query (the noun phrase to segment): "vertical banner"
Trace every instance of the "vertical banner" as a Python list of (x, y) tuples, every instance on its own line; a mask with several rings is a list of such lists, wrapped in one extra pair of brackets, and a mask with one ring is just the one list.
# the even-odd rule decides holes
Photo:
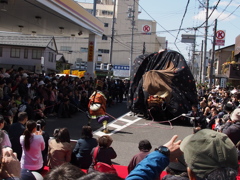
[(94, 54), (94, 42), (93, 41), (89, 41), (88, 50), (88, 62), (93, 62)]

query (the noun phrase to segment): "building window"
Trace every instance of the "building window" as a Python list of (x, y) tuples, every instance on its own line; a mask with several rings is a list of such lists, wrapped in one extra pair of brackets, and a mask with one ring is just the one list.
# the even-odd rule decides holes
[(60, 49), (60, 51), (71, 51), (72, 47), (71, 49), (71, 46), (61, 46)]
[(102, 40), (107, 40), (109, 38), (105, 35), (102, 35)]
[(38, 50), (34, 49), (32, 51), (32, 59), (41, 59), (42, 55), (42, 50)]
[(108, 27), (108, 23), (104, 23), (104, 27)]
[(10, 57), (15, 58), (20, 58), (20, 49), (18, 48), (13, 48), (11, 49), (11, 53)]
[(27, 59), (28, 57), (28, 49), (24, 49), (24, 58)]
[(82, 47), (80, 48), (80, 52), (88, 52), (88, 48)]
[(2, 57), (3, 49), (4, 48), (0, 47), (0, 57)]
[(110, 11), (102, 10), (102, 15), (108, 16), (113, 15), (113, 11)]
[(102, 53), (109, 54), (109, 50), (107, 49), (98, 49), (98, 53)]
[(52, 62), (53, 62), (53, 57), (54, 57), (52, 52), (49, 52), (49, 60), (47, 61)]

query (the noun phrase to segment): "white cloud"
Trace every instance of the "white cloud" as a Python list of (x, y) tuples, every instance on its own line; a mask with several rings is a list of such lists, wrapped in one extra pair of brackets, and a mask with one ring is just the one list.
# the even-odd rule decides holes
[[(237, 17), (232, 14), (231, 17), (230, 15), (229, 17), (230, 13), (224, 12), (225, 13), (220, 12), (219, 13), (216, 9), (211, 16), (209, 20), (212, 21), (213, 21), (217, 18), (219, 20), (230, 21), (236, 18)], [(205, 21), (206, 17), (206, 10), (203, 10), (201, 11), (196, 15), (192, 18), (195, 19), (202, 21)], [(210, 15), (212, 11), (211, 9), (208, 13)]]

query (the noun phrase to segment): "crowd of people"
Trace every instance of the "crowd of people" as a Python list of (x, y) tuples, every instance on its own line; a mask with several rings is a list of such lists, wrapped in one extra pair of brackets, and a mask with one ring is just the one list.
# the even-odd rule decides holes
[[(46, 164), (50, 169), (49, 173), (43, 177), (47, 180), (60, 179), (122, 179), (116, 174), (96, 172), (96, 162), (100, 162), (112, 166), (112, 159), (117, 158), (117, 153), (111, 146), (113, 139), (107, 135), (102, 136), (97, 139), (93, 137), (91, 126), (87, 125), (82, 127), (82, 136), (73, 147), (70, 141), (70, 135), (67, 128), (56, 128), (53, 133), (53, 139), (44, 131), (47, 116), (57, 116), (60, 118), (70, 118), (72, 114), (80, 109), (82, 111), (89, 111), (89, 99), (96, 92), (101, 91), (106, 99), (106, 106), (110, 106), (114, 103), (120, 103), (127, 97), (126, 92), (129, 86), (129, 82), (101, 79), (102, 84), (100, 89), (95, 89), (98, 82), (91, 78), (85, 81), (85, 78), (59, 77), (52, 74), (44, 76), (26, 72), (22, 68), (6, 70), (0, 68), (0, 143), (2, 151), (0, 151), (2, 157), (0, 175), (1, 179), (27, 179), (31, 176), (34, 180), (43, 178), (41, 175)], [(133, 157), (129, 162), (127, 180), (136, 179), (158, 179), (162, 171), (166, 168), (168, 173), (164, 180), (206, 179), (211, 180), (215, 178), (234, 180), (237, 174), (240, 145), (240, 93), (237, 88), (227, 89), (219, 87), (214, 87), (208, 90), (205, 86), (201, 86), (198, 90), (199, 104), (194, 104), (191, 111), (185, 116), (190, 119), (194, 126), (193, 134), (177, 141), (177, 135), (173, 136), (171, 140), (155, 149), (151, 152), (152, 147), (149, 140), (141, 140), (138, 147), (140, 152)], [(80, 169), (86, 169), (87, 174)], [(180, 169), (174, 167), (182, 165)]]

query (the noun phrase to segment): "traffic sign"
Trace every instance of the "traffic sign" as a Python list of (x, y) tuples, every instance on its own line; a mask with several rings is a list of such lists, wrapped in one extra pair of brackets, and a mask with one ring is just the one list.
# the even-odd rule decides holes
[(216, 33), (216, 40), (215, 45), (224, 46), (225, 42), (225, 36), (226, 34), (224, 30), (218, 30)]
[(142, 29), (143, 34), (151, 34), (151, 26), (149, 25), (144, 25), (143, 24)]

